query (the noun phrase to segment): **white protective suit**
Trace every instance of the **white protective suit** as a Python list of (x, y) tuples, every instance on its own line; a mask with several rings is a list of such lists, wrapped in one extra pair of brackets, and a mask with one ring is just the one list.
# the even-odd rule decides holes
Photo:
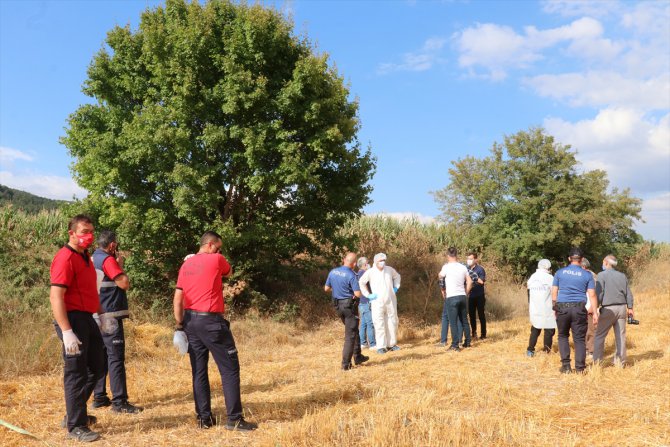
[(373, 266), (366, 271), (359, 281), (359, 285), (364, 296), (370, 295), (370, 291), (368, 287), (368, 283), (373, 291), (377, 294), (377, 298), (370, 301), (371, 305), (371, 312), (375, 334), (377, 348), (391, 348), (397, 344), (397, 330), (398, 326), (397, 305), (397, 299), (393, 288), (400, 288), (400, 281), (401, 277), (396, 270), (386, 265), (381, 271), (377, 266)]
[(554, 312), (552, 308), (551, 289), (553, 282), (553, 277), (550, 273), (543, 269), (538, 268), (534, 274), (532, 274), (527, 283), (529, 291), (529, 313), (532, 326), (538, 329), (555, 329), (557, 326)]

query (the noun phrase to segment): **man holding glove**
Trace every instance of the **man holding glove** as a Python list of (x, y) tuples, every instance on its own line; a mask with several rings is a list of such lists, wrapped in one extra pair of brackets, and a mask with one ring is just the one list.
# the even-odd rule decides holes
[[(401, 348), (397, 345), (397, 333), (398, 323), (396, 294), (400, 286), (400, 276), (396, 270), (386, 265), (387, 256), (383, 253), (379, 253), (374, 256), (374, 266), (366, 271), (359, 281), (361, 293), (371, 301), (371, 309), (377, 347), (377, 353), (383, 354), (389, 351), (396, 351)], [(368, 285), (376, 292), (370, 293)]]
[[(128, 402), (125, 362), (125, 338), (122, 320), (129, 317), (128, 303), (126, 292), (130, 286), (129, 278), (123, 269), (124, 258), (118, 253), (118, 244), (115, 233), (105, 229), (98, 235), (98, 247), (93, 254), (93, 262), (101, 282), (98, 289), (100, 298), (101, 306), (105, 311), (106, 321), (110, 323), (110, 327), (103, 328), (103, 338), (105, 357), (105, 366), (102, 377), (95, 383), (93, 408), (112, 406), (112, 411), (119, 413), (137, 414), (144, 409), (133, 405)], [(106, 377), (108, 373), (112, 400), (106, 395)]]
[(101, 307), (97, 289), (97, 277), (93, 262), (87, 250), (94, 241), (94, 227), (90, 218), (85, 215), (77, 215), (70, 220), (68, 227), (69, 241), (56, 254), (50, 267), (50, 300), (57, 336), (63, 341), (64, 377), (64, 390), (66, 405), (66, 415), (64, 423), (68, 431), (68, 437), (83, 442), (96, 441), (101, 435), (89, 429), (89, 425), (95, 424), (96, 418), (87, 414), (86, 403), (92, 392), (95, 381), (102, 377), (104, 365), (103, 343), (99, 327), (93, 317), (94, 312), (100, 313), (100, 326), (110, 331), (113, 324)]
[(187, 349), (190, 357), (196, 414), (199, 428), (210, 429), (216, 422), (211, 409), (211, 399), (208, 372), (208, 363), (210, 351), (216, 363), (221, 376), (227, 416), (226, 430), (251, 431), (256, 429), (258, 425), (244, 421), (242, 408), (240, 386), (240, 369), (238, 353), (228, 320), (224, 318), (224, 306), (222, 277), (230, 276), (232, 268), (224, 256), (220, 254), (222, 243), (221, 236), (212, 231), (208, 231), (200, 238), (200, 248), (197, 254), (188, 258), (182, 265), (180, 269), (173, 301), (174, 314), (176, 321), (174, 342), (181, 352)]

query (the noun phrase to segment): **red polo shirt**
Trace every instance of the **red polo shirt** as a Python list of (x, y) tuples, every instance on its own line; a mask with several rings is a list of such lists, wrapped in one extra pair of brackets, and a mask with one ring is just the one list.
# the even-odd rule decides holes
[(180, 268), (176, 288), (183, 290), (184, 300), (184, 309), (206, 312), (224, 312), (222, 276), (228, 275), (231, 270), (231, 266), (223, 255), (217, 253), (215, 254), (200, 253), (187, 259)]
[(99, 308), (99, 298), (97, 290), (97, 276), (93, 262), (88, 252), (79, 253), (67, 244), (57, 252), (52, 262), (50, 270), (50, 277), (51, 285), (66, 288), (64, 299), (67, 311), (83, 311), (93, 313), (97, 312)]

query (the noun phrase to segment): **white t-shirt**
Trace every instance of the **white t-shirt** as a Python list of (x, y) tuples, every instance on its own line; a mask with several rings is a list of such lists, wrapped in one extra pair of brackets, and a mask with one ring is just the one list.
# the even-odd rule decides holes
[(445, 279), (446, 295), (447, 298), (455, 296), (465, 296), (466, 294), (465, 286), (468, 275), (467, 267), (457, 262), (449, 262), (444, 264), (438, 276)]

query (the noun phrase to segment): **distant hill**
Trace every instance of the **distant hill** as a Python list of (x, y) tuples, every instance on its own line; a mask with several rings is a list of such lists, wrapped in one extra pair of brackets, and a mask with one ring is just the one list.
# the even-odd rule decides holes
[(26, 192), (0, 185), (0, 206), (11, 204), (18, 209), (21, 209), (28, 213), (36, 213), (43, 209), (53, 209), (57, 208), (62, 204), (67, 203), (66, 201), (56, 200), (45, 198)]

